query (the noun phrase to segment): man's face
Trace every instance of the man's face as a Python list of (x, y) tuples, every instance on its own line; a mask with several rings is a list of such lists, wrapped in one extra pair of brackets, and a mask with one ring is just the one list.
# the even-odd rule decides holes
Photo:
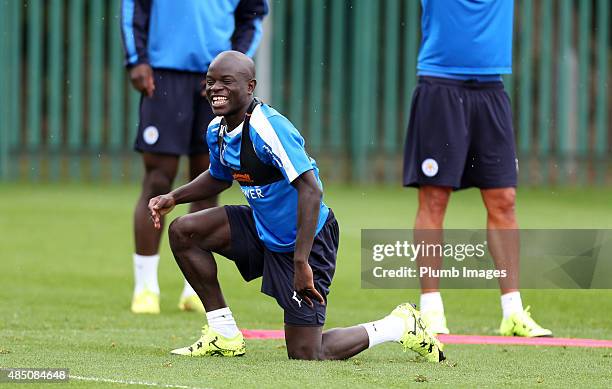
[(251, 99), (254, 87), (254, 80), (250, 80), (247, 74), (236, 70), (230, 61), (225, 60), (216, 62), (211, 65), (206, 76), (206, 95), (211, 105), (213, 113), (217, 116), (226, 116), (234, 114), (240, 111), (244, 106), (249, 104)]

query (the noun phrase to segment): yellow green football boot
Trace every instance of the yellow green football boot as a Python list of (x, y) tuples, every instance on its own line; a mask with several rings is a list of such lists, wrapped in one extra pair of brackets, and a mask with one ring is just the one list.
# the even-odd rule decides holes
[(530, 307), (529, 306), (523, 311), (514, 313), (507, 317), (502, 319), (500, 330), (501, 335), (506, 336), (537, 337), (552, 337), (552, 332), (548, 329), (543, 328), (532, 319), (529, 311)]
[(141, 292), (133, 295), (131, 306), (131, 312), (138, 314), (160, 314), (160, 309), (159, 294), (157, 294), (148, 290), (144, 290)]
[(205, 313), (205, 309), (201, 301), (198, 296), (194, 294), (186, 297), (181, 297), (178, 306), (180, 310), (188, 312), (192, 312)]
[(233, 338), (227, 338), (218, 333), (207, 325), (202, 328), (202, 336), (195, 343), (190, 346), (173, 350), (172, 349), (171, 354), (195, 357), (206, 356), (216, 356), (233, 357), (242, 356), (245, 354), (246, 348), (243, 336), (240, 332)]
[(406, 303), (397, 306), (391, 313), (390, 316), (395, 316), (404, 320), (405, 326), (405, 331), (399, 342), (404, 346), (404, 351), (409, 349), (416, 352), (430, 362), (440, 362), (446, 359), (443, 353), (443, 344), (434, 336), (430, 332), (423, 321), (419, 313), (412, 304)]
[(426, 311), (421, 311), (421, 316), (424, 323), (431, 333), (436, 334), (449, 334), (449, 330), (447, 326), (446, 321), (445, 315), (443, 310), (430, 310)]

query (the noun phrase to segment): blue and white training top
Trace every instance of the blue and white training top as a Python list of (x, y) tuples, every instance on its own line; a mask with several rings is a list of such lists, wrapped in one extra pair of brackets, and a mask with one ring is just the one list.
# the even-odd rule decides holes
[(221, 51), (236, 50), (252, 57), (262, 37), (262, 19), (268, 12), (267, 0), (122, 0), (121, 19), (122, 34), (126, 57), (126, 66), (148, 62), (153, 68), (160, 68), (196, 72), (206, 72), (210, 63)]
[(422, 38), (417, 65), (418, 75), (438, 75), (442, 76), (465, 75), (498, 75), (512, 72), (512, 58), (513, 0), (421, 0), (422, 8), (422, 16), (421, 20)]
[[(254, 109), (249, 122), (249, 132), (256, 156), (264, 163), (274, 166), (282, 172), (284, 179), (267, 185), (257, 186), (240, 186), (252, 210), (259, 237), (269, 250), (277, 252), (289, 252), (294, 251), (297, 229), (297, 220), (298, 200), (297, 191), (290, 183), (303, 173), (312, 169), (321, 189), (322, 185), (315, 160), (309, 157), (305, 150), (305, 143), (303, 138), (291, 122), (268, 105), (260, 104)], [(223, 136), (223, 155), (220, 161), (218, 139), (221, 117), (217, 117), (209, 124), (206, 137), (210, 152), (210, 173), (214, 178), (225, 181), (233, 182), (232, 170), (240, 170), (240, 155), (242, 132), (242, 124)], [(316, 233), (321, 230), (329, 214), (329, 208), (321, 201)]]

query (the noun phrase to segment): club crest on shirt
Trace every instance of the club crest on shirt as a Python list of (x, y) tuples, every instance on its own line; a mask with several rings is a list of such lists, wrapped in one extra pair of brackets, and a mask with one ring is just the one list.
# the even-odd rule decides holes
[(156, 143), (158, 141), (159, 137), (159, 133), (158, 129), (154, 126), (149, 126), (144, 129), (143, 134), (143, 139), (148, 145), (152, 145)]
[(422, 171), (427, 177), (431, 177), (435, 176), (438, 172), (439, 166), (438, 168), (438, 164), (435, 159), (430, 158), (426, 158), (421, 165)]

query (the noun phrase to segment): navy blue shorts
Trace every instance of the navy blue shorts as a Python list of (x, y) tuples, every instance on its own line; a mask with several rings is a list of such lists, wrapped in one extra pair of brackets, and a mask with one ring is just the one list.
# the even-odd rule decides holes
[(154, 69), (155, 90), (153, 97), (147, 97), (143, 94), (140, 101), (140, 118), (137, 135), (134, 146), (135, 150), (142, 152), (177, 155), (184, 155), (205, 154), (209, 152), (205, 137), (208, 124), (215, 117), (206, 98), (201, 96), (205, 75), (201, 73), (185, 72), (161, 69)]
[(518, 161), (516, 157), (512, 116), (509, 98), (505, 92), (502, 82), (481, 83), (432, 77), (420, 77), (413, 96), (404, 154), (403, 185), (417, 187), (424, 185), (444, 186), (456, 189), (475, 187), (483, 189), (513, 187), (517, 185)]
[[(293, 287), (294, 271), (293, 252), (284, 253), (274, 252), (266, 248), (258, 236), (251, 208), (247, 206), (225, 206), (230, 225), (231, 235), (231, 248), (228, 258), (234, 261), (243, 278), (247, 281), (262, 277), (261, 292), (274, 298), (284, 311), (284, 322), (289, 325), (302, 326), (323, 326), (326, 315), (326, 306), (312, 299), (314, 307), (308, 306), (296, 293)], [(315, 288), (326, 300), (334, 273), (339, 240), (339, 227), (331, 209), (329, 215), (322, 229), (315, 237), (308, 262), (313, 272)]]

